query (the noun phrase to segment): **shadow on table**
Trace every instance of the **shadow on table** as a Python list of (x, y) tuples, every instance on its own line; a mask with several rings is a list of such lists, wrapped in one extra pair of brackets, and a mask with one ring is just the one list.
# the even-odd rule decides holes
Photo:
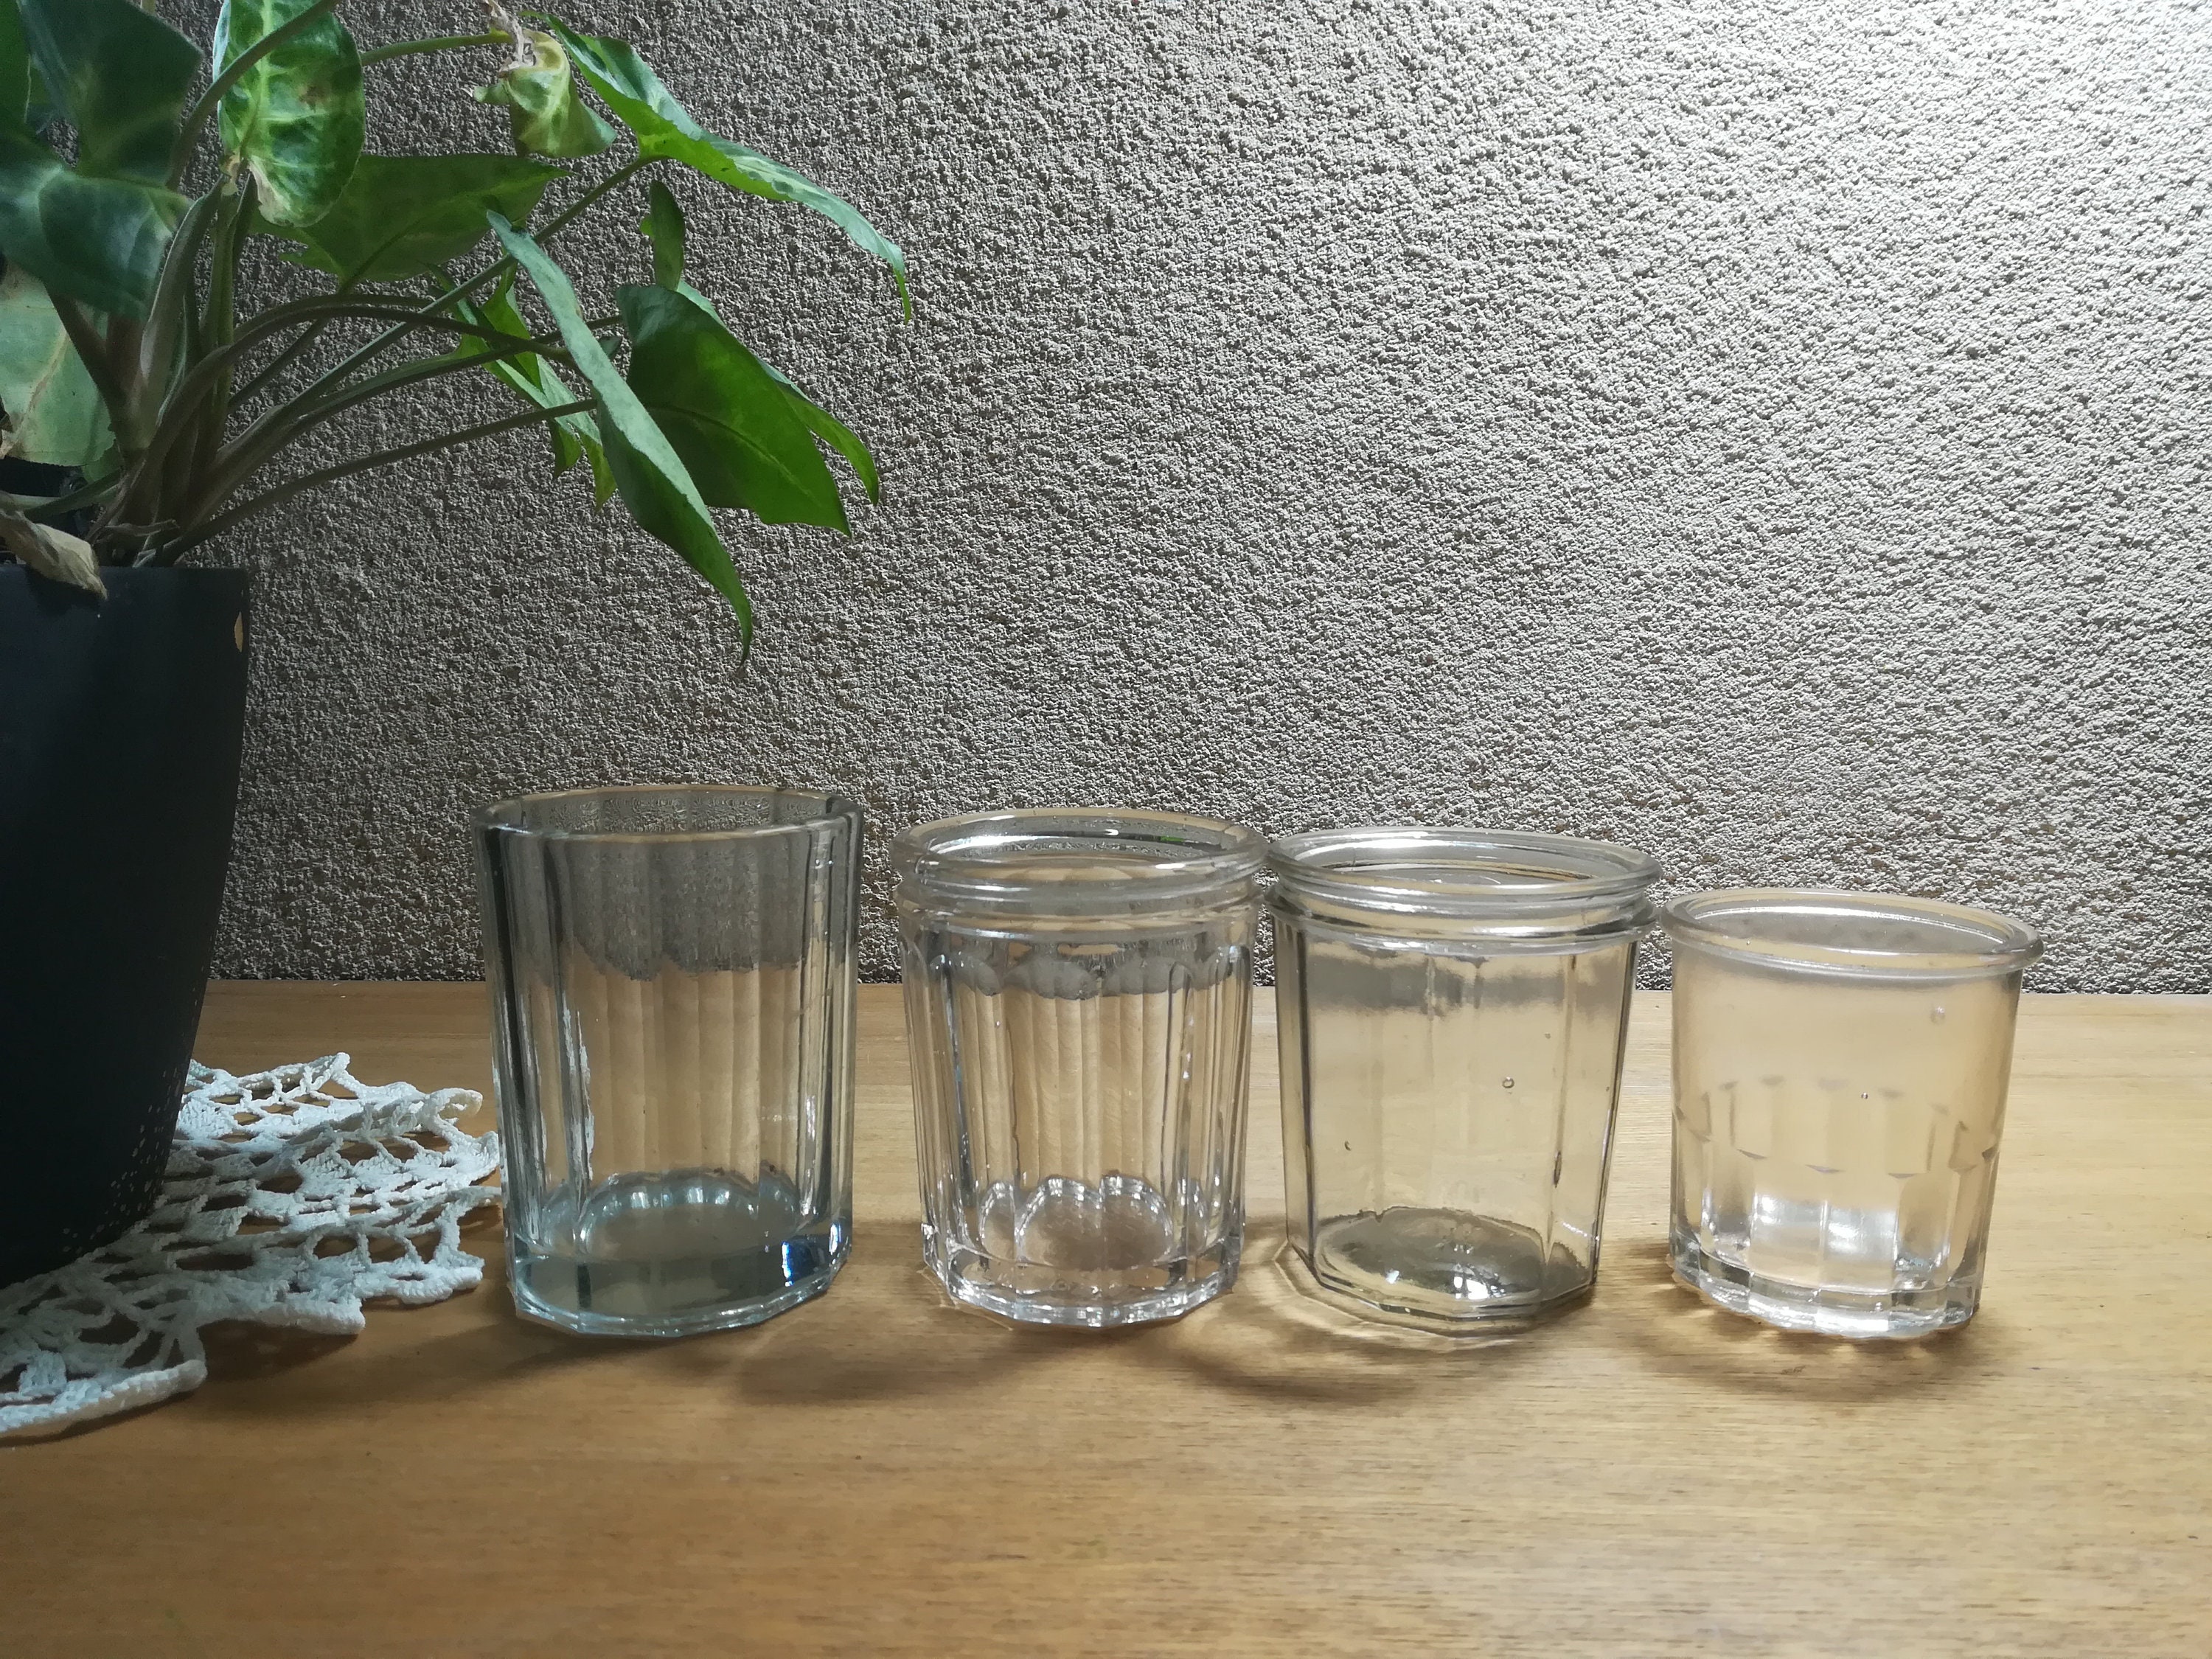
[(578, 1337), (519, 1318), (495, 1255), (476, 1292), (428, 1309), (375, 1311), (365, 1342), (240, 1326), (210, 1332), (211, 1409), (307, 1416), (377, 1403), (436, 1404), (579, 1371), (623, 1372), (625, 1382), (684, 1382), (755, 1402), (798, 1406), (942, 1398), (1003, 1384), (1018, 1372), (1102, 1361), (1179, 1375), (1254, 1398), (1364, 1408), (1441, 1386), (1478, 1391), (1561, 1349), (1612, 1351), (1636, 1364), (1728, 1389), (1844, 1402), (1871, 1401), (1938, 1383), (1954, 1388), (2008, 1364), (2015, 1346), (2009, 1328), (1986, 1316), (1952, 1334), (1914, 1341), (1863, 1343), (1783, 1332), (1712, 1308), (1674, 1282), (1661, 1240), (1619, 1241), (1606, 1255), (1597, 1301), (1531, 1328), (1473, 1338), (1436, 1335), (1366, 1320), (1316, 1294), (1278, 1227), (1248, 1238), (1241, 1280), (1232, 1292), (1176, 1322), (1113, 1332), (1024, 1327), (954, 1306), (920, 1265), (918, 1237), (911, 1222), (861, 1224), (846, 1267), (827, 1295), (754, 1328), (672, 1341)]
[(483, 1285), (465, 1296), (424, 1309), (373, 1310), (368, 1340), (349, 1354), (357, 1340), (243, 1328), (225, 1330), (211, 1350), (211, 1381), (222, 1386), (204, 1391), (208, 1406), (260, 1414), (314, 1414), (356, 1408), (366, 1403), (434, 1405), (571, 1371), (620, 1372), (645, 1386), (659, 1378), (733, 1388), (744, 1400), (801, 1406), (935, 1396), (1003, 1381), (1011, 1370), (1141, 1340), (1146, 1333), (1055, 1332), (1018, 1327), (955, 1308), (920, 1265), (918, 1232), (911, 1222), (859, 1224), (847, 1263), (827, 1293), (756, 1327), (675, 1340), (581, 1337), (523, 1319), (514, 1312), (495, 1239)]
[[(502, 1278), (488, 1273), (484, 1285), (429, 1309), (371, 1309), (368, 1338), (319, 1337), (302, 1333), (240, 1327), (209, 1331), (210, 1385), (197, 1396), (207, 1407), (255, 1415), (315, 1415), (355, 1410), (370, 1404), (429, 1405), (461, 1399), (486, 1388), (550, 1371), (637, 1360), (661, 1346), (649, 1341), (577, 1338), (520, 1320), (514, 1314)], [(468, 1318), (462, 1328), (452, 1328), (456, 1314)]]
[[(1470, 1341), (1406, 1332), (1350, 1316), (1300, 1291), (1280, 1228), (1248, 1239), (1239, 1284), (1230, 1294), (1176, 1321), (1108, 1331), (1027, 1326), (955, 1304), (919, 1263), (919, 1243), (910, 1224), (860, 1230), (841, 1285), (819, 1304), (762, 1328), (734, 1361), (704, 1344), (671, 1361), (704, 1370), (730, 1366), (745, 1398), (798, 1405), (939, 1396), (1005, 1382), (1014, 1373), (1064, 1364), (1114, 1364), (1185, 1374), (1205, 1382), (1266, 1398), (1363, 1407), (1434, 1383), (1440, 1370), (1477, 1377), (1512, 1362), (1521, 1335)], [(839, 1302), (849, 1282), (861, 1293)]]
[(1144, 1356), (1152, 1363), (1181, 1369), (1234, 1392), (1282, 1401), (1366, 1407), (1444, 1382), (1484, 1386), (1519, 1365), (1547, 1333), (1580, 1320), (1581, 1310), (1571, 1310), (1543, 1325), (1474, 1334), (1448, 1335), (1404, 1328), (1358, 1314), (1319, 1289), (1278, 1226), (1248, 1237), (1238, 1285), (1231, 1294), (1154, 1333), (1156, 1341)]
[(2003, 1322), (1984, 1312), (1963, 1327), (1918, 1339), (1862, 1340), (1782, 1330), (1714, 1306), (1674, 1278), (1663, 1238), (1631, 1242), (1607, 1249), (1601, 1271), (1608, 1301), (1607, 1339), (1665, 1371), (1735, 1392), (1780, 1395), (1838, 1403), (1866, 1402), (1937, 1385), (1954, 1389), (2005, 1367), (2017, 1357), (2015, 1335)]
[(252, 1382), (278, 1376), (349, 1347), (356, 1339), (349, 1335), (321, 1334), (237, 1321), (224, 1321), (203, 1328), (201, 1334), (210, 1379), (218, 1382)]
[(921, 1264), (919, 1229), (908, 1222), (856, 1225), (853, 1253), (836, 1285), (819, 1303), (758, 1328), (758, 1339), (728, 1363), (702, 1348), (694, 1360), (702, 1370), (728, 1364), (737, 1388), (747, 1401), (798, 1406), (939, 1398), (1005, 1383), (1013, 1374), (1128, 1347), (1146, 1333), (1052, 1329), (1022, 1325), (955, 1304)]

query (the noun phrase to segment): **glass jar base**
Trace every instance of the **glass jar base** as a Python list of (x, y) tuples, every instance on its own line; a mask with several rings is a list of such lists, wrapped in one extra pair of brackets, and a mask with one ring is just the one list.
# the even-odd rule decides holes
[(514, 1302), (520, 1316), (577, 1334), (635, 1338), (676, 1338), (756, 1325), (825, 1293), (848, 1257), (850, 1232), (841, 1227), (831, 1235), (792, 1240), (766, 1262), (759, 1251), (732, 1258), (697, 1258), (674, 1263), (589, 1262), (511, 1250), (509, 1265)]
[(1218, 1297), (1234, 1285), (1238, 1270), (1235, 1249), (1211, 1258), (1219, 1264), (1208, 1272), (1203, 1261), (1153, 1272), (1166, 1278), (1165, 1283), (1147, 1286), (1083, 1284), (1062, 1272), (1012, 1267), (971, 1251), (956, 1249), (927, 1263), (950, 1297), (963, 1306), (1025, 1324), (1078, 1328), (1110, 1328), (1174, 1320)]
[(1416, 1302), (1371, 1285), (1352, 1286), (1340, 1278), (1322, 1279), (1304, 1251), (1293, 1246), (1285, 1255), (1291, 1281), (1301, 1294), (1368, 1323), (1467, 1341), (1505, 1337), (1548, 1322), (1589, 1302), (1595, 1279), (1540, 1298), (1510, 1302), (1500, 1300), (1474, 1306), (1447, 1304), (1438, 1312), (1434, 1304)]
[(1414, 1299), (1370, 1285), (1355, 1285), (1340, 1278), (1322, 1278), (1301, 1249), (1291, 1252), (1297, 1267), (1293, 1278), (1303, 1292), (1361, 1319), (1445, 1336), (1480, 1337), (1510, 1332), (1546, 1322), (1589, 1302), (1594, 1291), (1594, 1279), (1542, 1298), (1469, 1304)]
[(1694, 1237), (1677, 1234), (1670, 1243), (1670, 1261), (1677, 1279), (1717, 1306), (1785, 1330), (1860, 1340), (1912, 1339), (1962, 1325), (1975, 1316), (1979, 1301), (1979, 1284), (1956, 1280), (1942, 1290), (1873, 1293), (1808, 1285), (1767, 1277), (1728, 1261), (1703, 1248)]
[(1364, 1316), (1443, 1333), (1537, 1322), (1588, 1298), (1595, 1274), (1562, 1248), (1547, 1249), (1538, 1232), (1518, 1224), (1458, 1211), (1393, 1207), (1383, 1212), (1333, 1218), (1319, 1226), (1310, 1251), (1300, 1247), (1296, 1253), (1316, 1289)]

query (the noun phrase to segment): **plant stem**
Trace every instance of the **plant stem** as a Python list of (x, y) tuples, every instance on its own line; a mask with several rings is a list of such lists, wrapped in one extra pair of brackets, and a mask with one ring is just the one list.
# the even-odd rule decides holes
[[(202, 325), (202, 337), (211, 355), (229, 345), (237, 333), (234, 301), (237, 271), (252, 212), (254, 186), (251, 174), (242, 174), (237, 192), (220, 212), (220, 221), (215, 231), (209, 296)], [(215, 377), (193, 440), (171, 466), (172, 477), (165, 478), (154, 516), (157, 520), (173, 515), (161, 509), (179, 509), (221, 444), (230, 414), (233, 371), (227, 361)]]
[(143, 400), (143, 383), (138, 367), (148, 321), (118, 314), (107, 318), (106, 332), (109, 356), (119, 390), (124, 393), (134, 414)]
[[(250, 175), (236, 192), (217, 192), (222, 198), (217, 213), (210, 288), (201, 324), (201, 335), (213, 350), (230, 344), (236, 333), (234, 298), (238, 263), (242, 253), (252, 189)], [(228, 369), (217, 378), (223, 390), (228, 392)]]
[(503, 32), (489, 32), (470, 35), (450, 35), (392, 43), (360, 54), (360, 61), (364, 67), (409, 55), (426, 53), (444, 50), (501, 45), (511, 38)]
[(179, 228), (166, 254), (151, 305), (137, 365), (131, 423), (134, 438), (142, 447), (155, 420), (179, 344), (197, 332), (186, 313), (196, 311), (194, 289), (198, 249), (219, 201), (213, 191), (193, 201)]
[[(587, 208), (611, 191), (641, 170), (665, 158), (646, 157), (626, 164), (590, 189), (551, 221), (532, 234), (541, 245), (573, 221)], [(511, 260), (502, 260), (497, 263), (512, 265)]]
[[(407, 319), (374, 337), (306, 387), (300, 395), (301, 398), (314, 397), (337, 386), (353, 372), (398, 343), (416, 327), (429, 325), (438, 314), (501, 272), (502, 266), (512, 269), (512, 262), (501, 259), (459, 284), (451, 285), (413, 312)], [(267, 376), (257, 377), (252, 390)], [(288, 349), (286, 359), (295, 355)], [(309, 333), (319, 332), (319, 325)], [(285, 360), (280, 359), (272, 370)]]
[(177, 189), (192, 157), (201, 130), (225, 96), (258, 61), (304, 33), (335, 9), (340, 0), (318, 0), (308, 9), (254, 42), (219, 74), (185, 117), (173, 149), (167, 182), (170, 188)]
[(342, 382), (349, 374), (394, 345), (417, 327), (430, 325), (441, 311), (462, 298), (495, 270), (495, 265), (463, 284), (450, 289), (408, 314), (410, 319), (394, 325), (370, 340), (303, 389), (295, 401), (320, 395)]
[(236, 404), (248, 404), (319, 340), (331, 319), (325, 319), (311, 324), (264, 368), (258, 371), (235, 392), (234, 400)]
[(96, 483), (87, 483), (63, 495), (42, 501), (9, 497), (8, 505), (36, 521), (52, 521), (79, 510), (98, 505), (117, 483), (117, 478), (112, 475)]
[[(312, 397), (326, 391), (404, 337), (406, 334), (492, 280), (515, 269), (513, 259), (502, 258), (424, 303), (410, 319), (370, 340), (302, 391), (301, 397)], [(585, 194), (535, 235), (541, 244), (614, 187), (660, 158), (647, 158), (624, 166)], [(240, 390), (237, 399), (242, 403), (261, 391), (273, 376), (295, 360), (323, 329), (319, 322)]]
[(349, 462), (309, 473), (241, 503), (186, 531), (184, 535), (159, 547), (142, 562), (173, 564), (183, 553), (246, 519), (295, 495), (352, 475), (536, 423), (550, 422), (595, 407), (596, 399), (586, 398), (546, 409), (535, 409), (508, 417), (357, 459)]
[(188, 410), (221, 374), (270, 336), (297, 325), (347, 318), (403, 321), (411, 327), (425, 326), (479, 337), (496, 345), (515, 337), (486, 325), (399, 309), (387, 305), (314, 299), (286, 303), (262, 313), (246, 324), (230, 344), (210, 349), (185, 376), (164, 405), (161, 426), (149, 447), (149, 456), (174, 442), (179, 412)]
[[(328, 326), (331, 319), (325, 318), (310, 325), (263, 368), (255, 374), (236, 395), (235, 403), (245, 404), (271, 383), (282, 372), (310, 349)], [(330, 298), (342, 301), (356, 291), (358, 277), (343, 281)], [(393, 337), (408, 331), (402, 329), (386, 333)]]
[(389, 307), (317, 298), (274, 307), (246, 324), (228, 344), (207, 349), (181, 379), (163, 404), (157, 427), (125, 489), (110, 507), (107, 520), (121, 521), (130, 503), (132, 520), (139, 522), (134, 507), (149, 484), (157, 484), (171, 453), (198, 426), (200, 402), (237, 361), (271, 335), (301, 324), (343, 317), (406, 320), (413, 326), (428, 326), (481, 337), (495, 345), (514, 337), (491, 328), (446, 318), (422, 317)]
[[(210, 423), (219, 435), (225, 414), (228, 376), (226, 371), (199, 384), (185, 411), (192, 427), (191, 439), (182, 445), (160, 441), (162, 426), (172, 414), (169, 388), (139, 387), (139, 396), (114, 431), (126, 463), (125, 483), (100, 514), (94, 537), (120, 524), (161, 521), (196, 471)], [(246, 193), (219, 185), (190, 209), (191, 247), (173, 246), (157, 284), (157, 295), (177, 306), (195, 306), (187, 330), (196, 341), (225, 346), (234, 334), (234, 289), (246, 203)], [(196, 254), (211, 222), (216, 240), (210, 291), (204, 311), (197, 308)]]
[(269, 411), (214, 457), (204, 473), (209, 482), (185, 516), (195, 522), (216, 508), (259, 467), (307, 433), (349, 408), (388, 392), (518, 356), (537, 353), (567, 362), (566, 356), (558, 350), (558, 334), (526, 338), (509, 337), (509, 344), (471, 353), (428, 358), (380, 374), (311, 404), (303, 397)]

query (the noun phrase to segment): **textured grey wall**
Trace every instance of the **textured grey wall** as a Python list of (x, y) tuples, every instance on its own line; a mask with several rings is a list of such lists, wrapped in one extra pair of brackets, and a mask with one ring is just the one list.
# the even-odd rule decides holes
[[(702, 114), (845, 191), (910, 252), (919, 314), (900, 327), (878, 275), (800, 212), (684, 191), (720, 253), (702, 283), (878, 447), (890, 493), (854, 539), (738, 529), (763, 621), (755, 668), (738, 678), (726, 617), (671, 555), (546, 477), (534, 438), (408, 467), (305, 503), (233, 550), (260, 573), (255, 715), (221, 968), (242, 975), (467, 975), (477, 967), (463, 811), (508, 791), (605, 780), (819, 780), (861, 794), (880, 829), (990, 804), (1128, 800), (1236, 816), (1274, 830), (1370, 818), (1477, 821), (1604, 835), (1657, 852), (1674, 884), (1844, 883), (1941, 893), (2031, 918), (2052, 937), (2045, 988), (2203, 990), (2212, 783), (2206, 414), (2212, 349), (2212, 12), (2201, 3), (1526, 3), (1524, 0), (574, 0), (573, 17), (634, 38)], [(418, 62), (372, 142), (500, 129)], [(466, 6), (353, 0), (364, 40), (468, 27)], [(869, 966), (890, 967), (878, 879)]]

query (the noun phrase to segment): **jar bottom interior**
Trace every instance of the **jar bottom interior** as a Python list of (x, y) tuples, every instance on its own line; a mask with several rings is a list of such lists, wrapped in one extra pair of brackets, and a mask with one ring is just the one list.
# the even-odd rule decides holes
[(1851, 1291), (1781, 1279), (1753, 1271), (1702, 1245), (1695, 1231), (1676, 1224), (1670, 1241), (1670, 1260), (1676, 1276), (1718, 1307), (1784, 1329), (1856, 1339), (1914, 1338), (1962, 1324), (1975, 1316), (1982, 1287), (1978, 1271), (1960, 1273), (1944, 1283), (1923, 1288), (1901, 1287), (1884, 1291)]
[(916, 1062), (916, 1111), (928, 1262), (955, 1301), (1024, 1322), (1098, 1328), (1172, 1318), (1219, 1294), (1233, 1280), (1241, 1229), (1241, 1182), (1249, 1015), (1249, 912), (1202, 916), (1188, 926), (1089, 923), (1023, 936), (908, 915), (907, 988)]
[(925, 1258), (951, 1297), (960, 1304), (1026, 1324), (1103, 1328), (1176, 1319), (1224, 1293), (1236, 1283), (1242, 1231), (1231, 1231), (1214, 1246), (1194, 1255), (1133, 1267), (1052, 1266), (1009, 1260), (951, 1243), (925, 1228)]
[(1382, 1211), (1328, 1218), (1316, 1226), (1310, 1248), (1301, 1251), (1319, 1285), (1385, 1312), (1407, 1315), (1424, 1321), (1490, 1322), (1526, 1319), (1552, 1311), (1589, 1291), (1595, 1269), (1560, 1241), (1548, 1248), (1540, 1232), (1514, 1222), (1462, 1211), (1398, 1206)]
[(811, 1212), (796, 1191), (771, 1176), (756, 1186), (724, 1171), (680, 1170), (664, 1176), (629, 1176), (599, 1184), (573, 1216), (564, 1218), (559, 1194), (546, 1207), (550, 1224), (537, 1237), (510, 1232), (510, 1272), (518, 1307), (526, 1316), (574, 1332), (672, 1337), (757, 1323), (824, 1291), (847, 1258), (851, 1231), (848, 1217)]

